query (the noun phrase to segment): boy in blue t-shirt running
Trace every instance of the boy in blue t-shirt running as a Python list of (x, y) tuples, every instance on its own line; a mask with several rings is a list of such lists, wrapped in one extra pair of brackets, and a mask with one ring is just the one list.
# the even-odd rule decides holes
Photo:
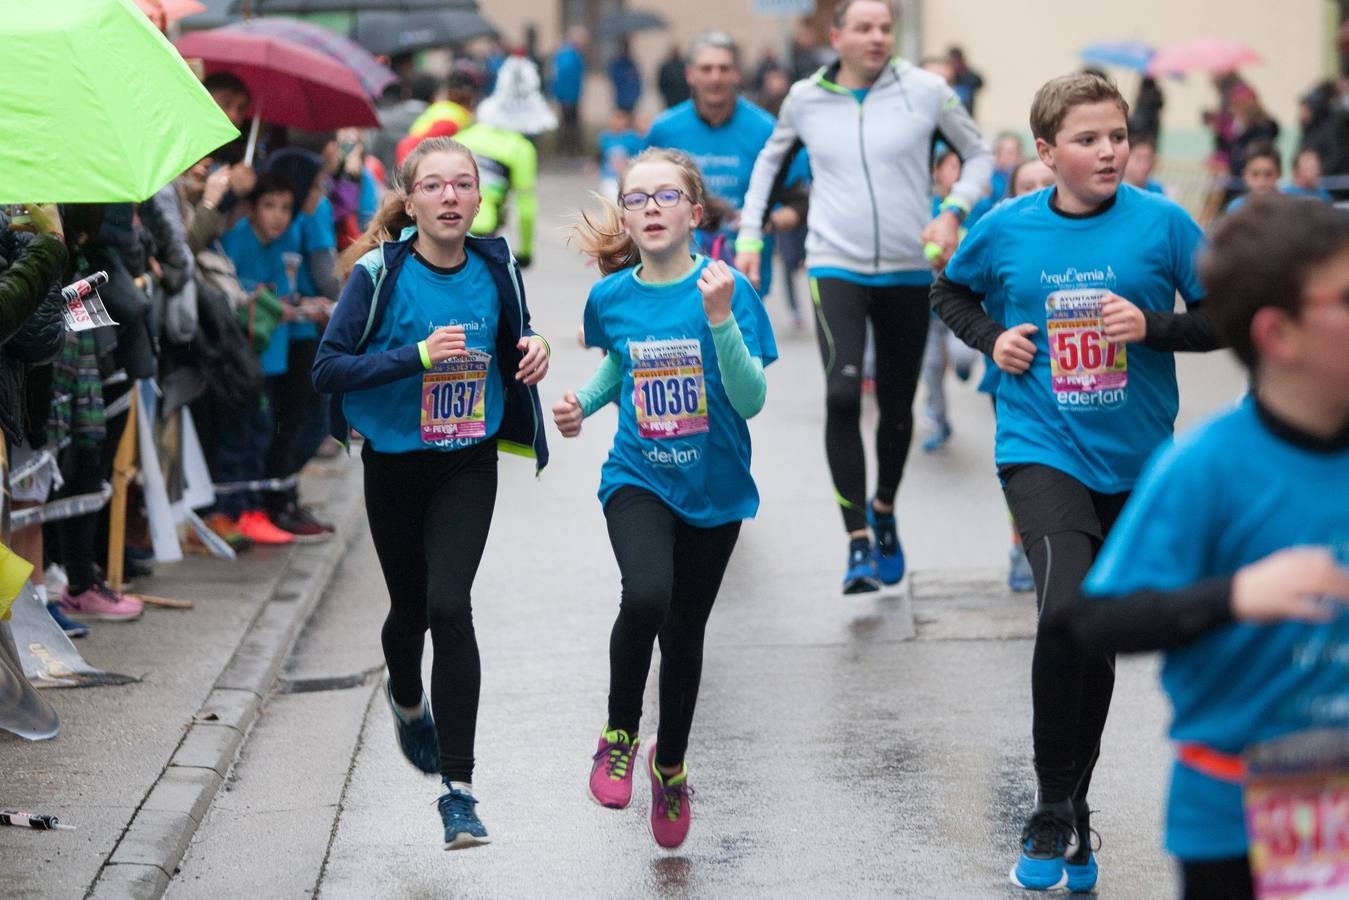
[[(1055, 186), (999, 204), (972, 229), (932, 288), (933, 306), (959, 339), (992, 356), (1003, 373), (997, 392), (996, 463), (1034, 575), (1040, 614), (1032, 665), (1033, 739), (1038, 801), (1021, 834), (1022, 852), (1010, 878), (1027, 889), (1092, 890), (1098, 870), (1090, 845), (1087, 795), (1113, 688), (1113, 658), (1106, 653), (1083, 654), (1060, 614), (1077, 603), (1079, 587), (1152, 450), (1170, 437), (1179, 403), (1172, 351), (1213, 349), (1218, 343), (1211, 324), (1199, 311), (1173, 313), (1177, 291), (1192, 308), (1204, 295), (1193, 265), (1202, 232), (1185, 211), (1168, 199), (1121, 184), (1129, 152), (1126, 103), (1111, 81), (1082, 73), (1052, 79), (1038, 91), (1029, 114), (1038, 157), (1055, 173)], [(990, 293), (1003, 297), (1005, 329), (980, 304)]]
[(1256, 196), (1216, 228), (1202, 267), (1214, 318), (1253, 378), (1253, 394), (1176, 442), (1153, 460), (1083, 587), (1090, 598), (1075, 611), (1076, 632), (1096, 652), (1166, 650), (1162, 681), (1175, 710), (1170, 732), (1177, 749), (1166, 815), (1166, 848), (1180, 860), (1185, 897), (1250, 898), (1312, 874), (1302, 887), (1340, 896), (1349, 881), (1341, 843), (1339, 868), (1332, 864), (1335, 803), (1345, 809), (1344, 758), (1340, 761), (1338, 799), (1331, 780), (1319, 790), (1300, 784), (1304, 796), (1323, 801), (1300, 804), (1296, 816), (1290, 797), (1253, 781), (1248, 753), (1254, 745), (1291, 736), (1300, 751), (1316, 739), (1300, 732), (1338, 733), (1341, 755), (1349, 741), (1349, 375), (1349, 217), (1316, 200)]

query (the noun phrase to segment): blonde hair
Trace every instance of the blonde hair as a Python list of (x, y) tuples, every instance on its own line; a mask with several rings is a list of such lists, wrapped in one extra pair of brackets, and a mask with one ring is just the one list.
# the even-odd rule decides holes
[(475, 178), (480, 178), (478, 166), (471, 149), (448, 136), (423, 139), (408, 155), (399, 168), (383, 203), (362, 235), (341, 254), (338, 261), (338, 276), (344, 279), (363, 255), (379, 246), (382, 242), (396, 240), (404, 228), (415, 223), (406, 211), (405, 204), (418, 167), (425, 157), (434, 153), (453, 153), (467, 157), (471, 162)]
[[(600, 272), (605, 275), (635, 266), (642, 261), (635, 240), (623, 229), (619, 205), (626, 186), (626, 171), (615, 198), (596, 196), (603, 205), (596, 219), (583, 209), (573, 226), (569, 244), (573, 239), (583, 252), (595, 258)], [(680, 170), (682, 186), (693, 205), (702, 205), (704, 213), (700, 228), (715, 231), (730, 211), (729, 207), (718, 198), (708, 196), (702, 175), (696, 163), (685, 153), (675, 149), (651, 147), (644, 150), (630, 161), (627, 172), (640, 163), (658, 161), (670, 163)]]
[(1129, 114), (1129, 105), (1112, 81), (1100, 75), (1085, 72), (1060, 76), (1048, 81), (1037, 91), (1030, 110), (1029, 121), (1033, 136), (1053, 145), (1064, 120), (1071, 109), (1077, 106), (1108, 101), (1115, 103), (1127, 119)]

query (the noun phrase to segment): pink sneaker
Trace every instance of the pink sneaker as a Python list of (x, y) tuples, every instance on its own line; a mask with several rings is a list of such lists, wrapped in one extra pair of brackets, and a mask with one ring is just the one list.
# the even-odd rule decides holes
[(139, 618), (144, 610), (142, 600), (113, 591), (106, 583), (98, 582), (83, 592), (72, 596), (67, 586), (59, 602), (59, 607), (64, 613), (78, 617), (114, 621), (130, 621)]
[(677, 849), (687, 838), (691, 820), (691, 798), (693, 791), (687, 784), (688, 773), (686, 764), (679, 774), (671, 776), (662, 775), (656, 768), (656, 745), (652, 743), (648, 755), (648, 767), (652, 791), (652, 807), (650, 817), (651, 832), (657, 844), (666, 849)]
[(626, 808), (631, 800), (633, 775), (632, 764), (640, 742), (632, 738), (623, 730), (616, 729), (602, 732), (589, 780), (589, 794), (596, 803), (607, 808), (620, 809)]

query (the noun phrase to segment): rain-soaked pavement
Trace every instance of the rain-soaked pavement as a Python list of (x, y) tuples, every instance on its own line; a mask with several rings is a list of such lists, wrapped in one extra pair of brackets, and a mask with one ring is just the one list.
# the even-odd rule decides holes
[[(586, 794), (586, 776), (604, 714), (608, 639), (619, 583), (593, 488), (614, 427), (612, 412), (597, 413), (576, 442), (552, 436), (554, 462), (537, 482), (526, 464), (504, 457), (494, 529), (475, 588), (475, 614), (484, 667), (475, 785), (492, 845), (455, 854), (441, 851), (435, 780), (417, 774), (398, 754), (375, 674), (353, 687), (323, 691), (314, 679), (357, 674), (379, 667), (378, 627), (386, 600), (367, 536), (362, 535), (288, 664), (284, 691), (274, 695), (198, 834), (168, 895), (172, 897), (303, 896), (317, 889), (323, 897), (999, 897), (1019, 894), (1006, 883), (1022, 818), (1032, 801), (1028, 685), (1034, 601), (1005, 591), (1006, 514), (992, 475), (988, 402), (967, 385), (949, 386), (956, 434), (948, 448), (930, 456), (915, 448), (900, 501), (901, 527), (913, 572), (896, 591), (846, 598), (837, 593), (844, 547), (824, 465), (821, 431), (822, 386), (813, 339), (782, 324), (782, 360), (769, 370), (769, 405), (754, 423), (755, 471), (764, 500), (759, 518), (745, 527), (709, 626), (702, 690), (688, 757), (695, 794), (692, 836), (677, 853), (657, 849), (646, 828), (650, 797), (640, 773), (630, 809), (602, 810)], [(1175, 894), (1170, 864), (1157, 845), (1167, 767), (1166, 706), (1156, 687), (1154, 660), (1121, 659), (1114, 705), (1092, 797), (1101, 838), (1101, 897), (1165, 897)], [(554, 368), (543, 390), (548, 403), (582, 381), (600, 358), (570, 342), (592, 274), (546, 234), (527, 279), (538, 328), (553, 337)], [(1226, 358), (1183, 360), (1184, 420), (1234, 398), (1242, 382)], [(545, 179), (543, 209), (576, 207), (583, 187)], [(654, 733), (656, 693), (649, 689), (645, 727)], [(781, 324), (781, 297), (769, 302)]]

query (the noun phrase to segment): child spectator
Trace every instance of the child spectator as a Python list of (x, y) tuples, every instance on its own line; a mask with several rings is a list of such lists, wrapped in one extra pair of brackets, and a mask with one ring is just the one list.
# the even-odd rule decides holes
[(633, 112), (615, 107), (611, 114), (607, 129), (600, 132), (598, 139), (600, 174), (600, 194), (611, 201), (617, 199), (618, 185), (630, 159), (640, 153), (644, 146), (644, 140), (635, 128)]
[(1278, 151), (1271, 143), (1252, 146), (1246, 153), (1245, 162), (1241, 177), (1246, 189), (1246, 193), (1232, 199), (1223, 212), (1230, 213), (1236, 211), (1245, 203), (1248, 196), (1278, 192), (1278, 182), (1282, 173), (1281, 159)]
[(1291, 182), (1283, 188), (1283, 193), (1296, 196), (1309, 197), (1327, 202), (1333, 200), (1330, 194), (1322, 185), (1322, 161), (1316, 150), (1309, 148), (1304, 148), (1295, 156)]
[(1162, 184), (1151, 177), (1156, 165), (1156, 145), (1152, 138), (1146, 137), (1135, 139), (1131, 132), (1129, 157), (1125, 168), (1124, 182), (1138, 188), (1151, 192), (1165, 195), (1166, 191)]

